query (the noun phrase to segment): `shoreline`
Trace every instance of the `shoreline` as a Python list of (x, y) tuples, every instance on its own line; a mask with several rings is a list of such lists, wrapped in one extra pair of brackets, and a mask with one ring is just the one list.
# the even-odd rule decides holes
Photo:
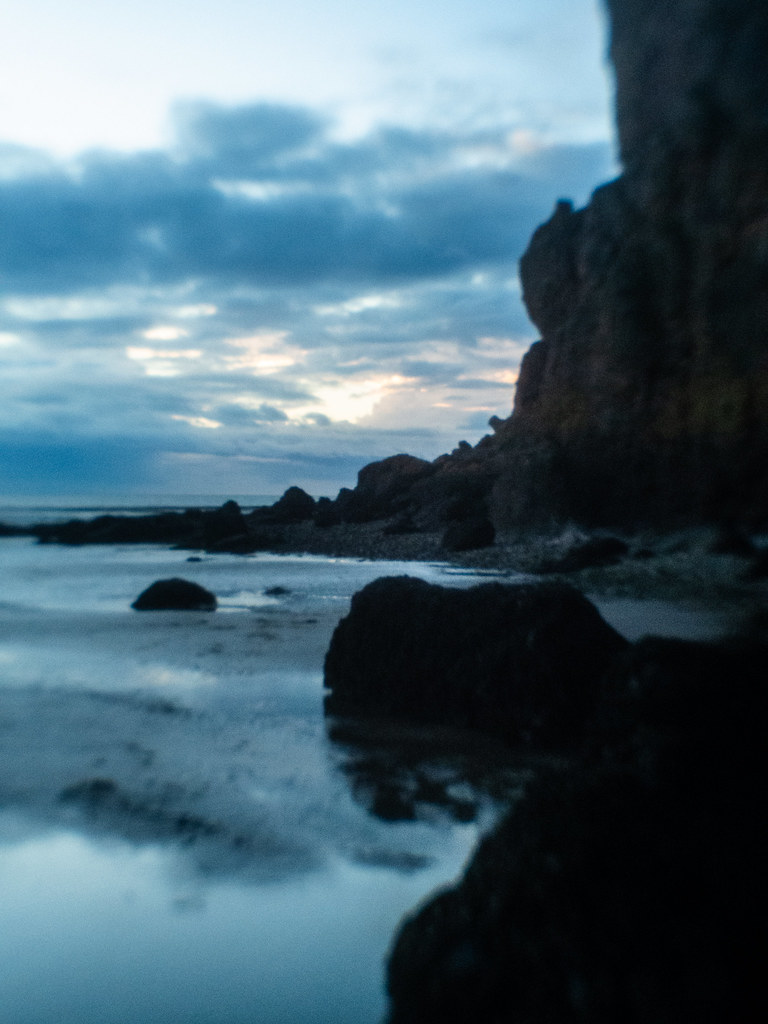
[[(39, 542), (70, 546), (133, 543), (188, 550), (191, 557), (222, 554), (308, 555), (376, 561), (434, 562), (454, 566), (460, 570), (522, 575), (532, 580), (565, 580), (596, 603), (629, 601), (660, 602), (690, 612), (721, 616), (724, 634), (755, 639), (768, 633), (768, 577), (754, 571), (762, 552), (755, 544), (750, 551), (717, 553), (719, 534), (715, 528), (693, 528), (668, 534), (642, 534), (620, 540), (626, 551), (607, 564), (589, 564), (579, 568), (556, 567), (568, 554), (598, 538), (607, 538), (603, 532), (592, 535), (572, 527), (555, 534), (508, 537), (498, 536), (492, 545), (465, 551), (447, 551), (442, 545), (442, 530), (400, 532), (392, 529), (393, 520), (379, 519), (361, 523), (345, 522), (320, 527), (310, 519), (283, 523), (260, 547), (238, 549), (237, 538), (226, 538), (205, 548), (170, 536), (160, 538), (139, 532), (129, 540), (111, 536), (102, 538), (98, 519), (79, 520), (75, 540), (45, 533), (69, 525), (71, 521), (25, 526), (0, 525), (0, 537), (37, 536)], [(110, 525), (154, 523), (158, 517), (111, 516)], [(217, 516), (221, 510), (211, 510), (210, 515)]]
[(556, 579), (567, 581), (588, 596), (609, 599), (662, 600), (704, 610), (747, 615), (768, 602), (768, 579), (749, 579), (750, 559), (734, 554), (712, 553), (714, 530), (693, 530), (668, 536), (642, 537), (630, 542), (627, 556), (610, 565), (595, 565), (573, 570), (540, 572), (540, 565), (550, 556), (567, 550), (575, 541), (571, 530), (557, 536), (531, 536), (524, 539), (499, 539), (491, 546), (463, 552), (450, 552), (441, 547), (441, 531), (386, 535), (381, 521), (361, 524), (342, 524), (321, 529), (308, 522), (284, 526), (285, 542), (269, 550), (275, 554), (303, 554), (385, 561), (440, 562), (462, 569), (525, 575), (533, 580)]

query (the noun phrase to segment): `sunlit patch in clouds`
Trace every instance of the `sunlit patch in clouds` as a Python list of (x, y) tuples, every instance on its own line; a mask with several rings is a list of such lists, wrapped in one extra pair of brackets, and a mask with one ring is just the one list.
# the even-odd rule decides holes
[(241, 371), (256, 375), (271, 374), (295, 365), (301, 361), (306, 353), (288, 341), (289, 332), (285, 331), (270, 332), (266, 331), (242, 338), (228, 339), (226, 344), (242, 351), (235, 356), (226, 355), (221, 358), (228, 371)]
[(314, 308), (314, 312), (321, 317), (338, 317), (347, 318), (366, 311), (385, 309), (397, 309), (403, 307), (404, 301), (401, 292), (393, 292), (388, 294), (375, 294), (355, 296), (337, 304), (320, 305)]
[(170, 325), (159, 325), (143, 331), (142, 336), (149, 341), (174, 341), (186, 336), (190, 333), (182, 328)]
[(215, 316), (218, 311), (217, 307), (210, 303), (198, 303), (200, 304), (183, 305), (173, 310), (173, 315), (183, 319)]
[(203, 416), (186, 416), (179, 414), (173, 414), (171, 417), (174, 421), (183, 422), (197, 429), (217, 429), (222, 427), (222, 423)]
[(146, 347), (130, 346), (125, 349), (128, 359), (141, 363), (147, 376), (166, 377), (178, 376), (184, 373), (182, 362), (188, 360), (199, 360), (203, 354), (201, 350), (195, 349), (182, 350), (156, 349)]
[(310, 407), (300, 407), (293, 410), (293, 418), (304, 419), (320, 413), (331, 421), (341, 421), (356, 423), (371, 415), (380, 403), (390, 395), (411, 387), (415, 381), (396, 374), (365, 377), (327, 383), (318, 383), (313, 389), (314, 404)]

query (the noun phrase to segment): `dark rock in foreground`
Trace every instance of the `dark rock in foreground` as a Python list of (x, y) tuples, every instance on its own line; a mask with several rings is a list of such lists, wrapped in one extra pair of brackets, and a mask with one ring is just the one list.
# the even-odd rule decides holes
[(215, 595), (198, 584), (178, 578), (157, 581), (140, 594), (130, 607), (140, 611), (151, 610), (172, 610), (215, 611), (218, 603)]
[(596, 700), (600, 677), (611, 659), (626, 646), (626, 641), (603, 621), (594, 606), (575, 589), (564, 584), (508, 585), (493, 582), (468, 589), (443, 588), (411, 577), (392, 577), (376, 580), (353, 596), (350, 613), (335, 629), (325, 661), (325, 684), (332, 691), (326, 702), (326, 712), (337, 715), (366, 713), (378, 716), (453, 724), (488, 731), (514, 744), (566, 745), (580, 738), (582, 727)]
[(757, 1021), (765, 1016), (764, 956), (766, 948), (765, 838), (761, 823), (765, 761), (764, 737), (768, 648), (736, 649), (658, 640), (640, 642), (621, 658), (606, 681), (607, 692), (587, 757), (539, 777), (509, 816), (480, 846), (459, 885), (438, 895), (402, 927), (389, 961), (390, 1024), (523, 1022), (541, 1024), (556, 1022), (674, 1024), (684, 1021)]

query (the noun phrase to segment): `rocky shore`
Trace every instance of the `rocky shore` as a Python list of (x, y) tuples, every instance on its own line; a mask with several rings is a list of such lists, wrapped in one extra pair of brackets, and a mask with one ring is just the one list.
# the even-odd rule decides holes
[[(768, 8), (751, 0), (608, 0), (623, 173), (578, 211), (562, 199), (531, 241), (520, 268), (525, 302), (542, 335), (523, 361), (512, 415), (491, 421), (492, 435), (429, 462), (401, 453), (362, 468), (355, 487), (316, 501), (296, 486), (270, 507), (245, 512), (231, 501), (216, 509), (36, 525), (20, 530), (44, 543), (163, 543), (197, 552), (250, 554), (258, 551), (441, 561), (520, 574), (516, 586), (458, 597), (402, 581), (359, 593), (335, 635), (325, 664), (331, 713), (464, 723), (512, 747), (565, 750), (563, 763), (537, 775), (518, 805), (479, 848), (458, 885), (436, 896), (402, 926), (389, 960), (390, 1022), (653, 1024), (764, 1018), (764, 982), (756, 970), (767, 944), (761, 817), (768, 667), (768, 103)], [(651, 600), (721, 614), (720, 643), (648, 638), (629, 643), (602, 622), (587, 598)]]
[[(251, 554), (260, 551), (380, 560), (449, 562), (461, 567), (568, 581), (584, 592), (604, 596), (682, 601), (696, 606), (755, 613), (768, 596), (768, 537), (713, 524), (666, 532), (651, 530), (623, 533), (586, 530), (572, 524), (559, 530), (495, 535), (493, 540), (458, 549), (445, 545), (446, 523), (418, 527), (404, 522), (402, 513), (385, 502), (358, 522), (332, 514), (337, 504), (327, 499), (316, 500), (295, 486), (273, 505), (244, 511), (232, 500), (219, 507), (142, 515), (112, 515), (22, 526), (0, 526), (0, 536), (24, 535), (36, 537), (39, 542), (72, 545), (150, 543), (186, 549), (198, 556), (207, 553)], [(379, 472), (380, 463), (373, 463), (365, 471)]]

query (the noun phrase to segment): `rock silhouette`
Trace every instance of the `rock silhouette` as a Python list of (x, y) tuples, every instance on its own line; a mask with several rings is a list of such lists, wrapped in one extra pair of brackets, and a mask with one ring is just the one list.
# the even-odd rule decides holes
[(600, 616), (595, 607), (574, 588), (561, 583), (509, 586), (494, 582), (465, 589), (445, 588), (408, 576), (379, 578), (353, 596), (349, 615), (336, 627), (325, 661), (325, 685), (331, 690), (325, 709), (333, 715), (365, 714), (451, 724), (490, 732), (512, 745), (564, 746), (577, 741), (596, 698), (600, 676), (612, 657), (627, 644)]
[(179, 578), (172, 578), (157, 581), (141, 593), (131, 606), (136, 611), (166, 610), (214, 611), (217, 606), (216, 596), (198, 584)]

